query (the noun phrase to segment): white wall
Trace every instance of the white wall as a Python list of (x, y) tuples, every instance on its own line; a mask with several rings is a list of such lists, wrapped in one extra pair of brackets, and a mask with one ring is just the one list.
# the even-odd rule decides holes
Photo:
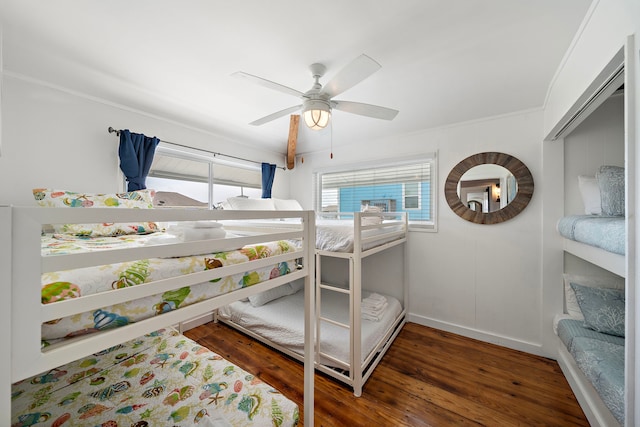
[(484, 151), (498, 151), (513, 155), (526, 164), (532, 172), (535, 181), (541, 178), (542, 111), (526, 112), (407, 135), (390, 140), (368, 141), (342, 148), (334, 148), (334, 159), (330, 159), (328, 151), (305, 156), (304, 163), (297, 162), (290, 192), (300, 199), (305, 208), (312, 208), (312, 172), (322, 168), (354, 164), (371, 160), (413, 156), (438, 150), (438, 233), (412, 232), (409, 241), (410, 271), (410, 320), (538, 354), (542, 354), (541, 275), (540, 219), (542, 206), (540, 195), (536, 188), (531, 202), (522, 214), (505, 223), (493, 225), (477, 225), (461, 219), (452, 212), (446, 203), (442, 186), (452, 167), (467, 156)]
[(625, 163), (624, 154), (624, 97), (621, 93), (609, 98), (570, 134), (564, 139), (565, 161), (564, 171), (565, 199), (565, 215), (584, 214), (584, 208), (578, 185), (578, 175), (594, 176), (601, 165), (612, 165), (624, 167)]
[[(118, 159), (118, 138), (107, 131), (109, 126), (119, 129), (127, 129), (172, 142), (258, 161), (265, 161), (284, 166), (282, 156), (253, 148), (161, 118), (148, 115), (95, 99), (81, 96), (5, 74), (2, 91), (2, 150), (0, 154), (0, 202), (21, 205), (33, 204), (32, 188), (45, 187), (75, 191), (98, 192), (108, 192), (121, 191), (123, 186)], [(273, 197), (288, 197), (289, 173), (278, 168), (274, 182)]]

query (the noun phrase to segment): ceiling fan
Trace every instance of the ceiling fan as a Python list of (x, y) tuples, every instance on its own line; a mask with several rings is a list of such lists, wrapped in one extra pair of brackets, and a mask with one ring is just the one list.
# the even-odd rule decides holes
[(362, 54), (346, 66), (327, 83), (323, 86), (319, 81), (326, 71), (326, 67), (319, 63), (312, 64), (309, 68), (315, 81), (312, 87), (304, 93), (292, 88), (243, 72), (234, 72), (232, 76), (246, 79), (262, 86), (301, 98), (302, 103), (271, 114), (250, 123), (250, 125), (258, 126), (297, 111), (301, 111), (306, 124), (311, 129), (318, 130), (327, 126), (332, 109), (343, 111), (364, 116), (387, 120), (391, 120), (398, 114), (397, 110), (369, 104), (349, 101), (334, 100), (333, 98), (359, 83), (381, 68), (381, 65), (367, 55)]

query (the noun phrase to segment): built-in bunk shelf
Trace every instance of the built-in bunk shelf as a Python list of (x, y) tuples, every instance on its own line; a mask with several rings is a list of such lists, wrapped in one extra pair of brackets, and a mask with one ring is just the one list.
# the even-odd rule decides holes
[(564, 239), (563, 246), (564, 251), (569, 253), (611, 272), (622, 277), (626, 277), (626, 265), (625, 256), (602, 250), (586, 244), (567, 239)]
[[(629, 195), (633, 195), (636, 172), (634, 154), (635, 142), (629, 140), (628, 124), (625, 120), (625, 93), (629, 88), (625, 73), (625, 51), (621, 48), (557, 123), (547, 137), (547, 141), (562, 140), (564, 145), (564, 210), (566, 214), (557, 224), (564, 253), (564, 312), (555, 316), (554, 326), (557, 342), (557, 361), (592, 427), (633, 426), (637, 418), (634, 413), (636, 360), (634, 330), (624, 326), (634, 323), (635, 313), (630, 312), (635, 306), (634, 293), (624, 291), (632, 288), (636, 279), (626, 271), (633, 270), (634, 260), (626, 257), (630, 229), (635, 229), (635, 204), (629, 203)], [(615, 328), (602, 327), (600, 312), (609, 312), (609, 322), (615, 320)], [(626, 294), (626, 303), (620, 308), (620, 302)], [(626, 319), (620, 331), (622, 315)]]

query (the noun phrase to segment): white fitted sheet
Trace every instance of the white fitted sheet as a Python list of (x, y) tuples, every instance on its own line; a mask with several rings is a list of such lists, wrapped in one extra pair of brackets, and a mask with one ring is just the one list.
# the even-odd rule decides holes
[[(354, 248), (354, 239), (355, 229), (353, 219), (335, 219), (317, 218), (315, 223), (316, 229), (316, 249), (334, 252), (352, 252)], [(294, 219), (272, 220), (239, 220), (224, 221), (225, 227), (240, 236), (244, 233), (259, 232), (266, 229), (279, 228), (285, 229), (299, 227), (299, 221)], [(362, 249), (366, 250), (400, 238), (398, 235), (388, 235), (392, 233), (404, 230), (404, 223), (396, 221), (385, 221), (376, 228), (362, 230), (361, 239), (372, 239), (364, 242)]]
[[(280, 298), (258, 307), (253, 307), (249, 302), (237, 301), (219, 309), (219, 317), (229, 320), (267, 339), (300, 355), (304, 355), (304, 289), (293, 294)], [(384, 294), (389, 304), (380, 321), (362, 320), (362, 363), (384, 336), (395, 320), (402, 312), (401, 303), (396, 299)], [(349, 363), (350, 334), (348, 330), (339, 326), (322, 321), (321, 330), (321, 351), (345, 363)], [(349, 324), (349, 295), (323, 289), (321, 296), (322, 316), (345, 324)], [(322, 359), (321, 363), (333, 366), (329, 360)], [(364, 290), (361, 295), (365, 298), (370, 294)]]

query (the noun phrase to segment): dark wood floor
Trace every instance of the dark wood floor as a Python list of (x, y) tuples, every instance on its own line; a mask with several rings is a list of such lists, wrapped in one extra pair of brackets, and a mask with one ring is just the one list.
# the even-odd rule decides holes
[[(558, 365), (555, 361), (512, 350), (411, 323), (407, 323), (364, 387), (362, 397), (356, 398), (347, 386), (322, 374), (315, 374), (315, 425), (320, 426), (527, 426), (585, 426), (589, 425)], [(299, 404), (303, 424), (303, 365), (224, 325), (209, 323), (184, 333), (236, 364), (253, 373)]]

